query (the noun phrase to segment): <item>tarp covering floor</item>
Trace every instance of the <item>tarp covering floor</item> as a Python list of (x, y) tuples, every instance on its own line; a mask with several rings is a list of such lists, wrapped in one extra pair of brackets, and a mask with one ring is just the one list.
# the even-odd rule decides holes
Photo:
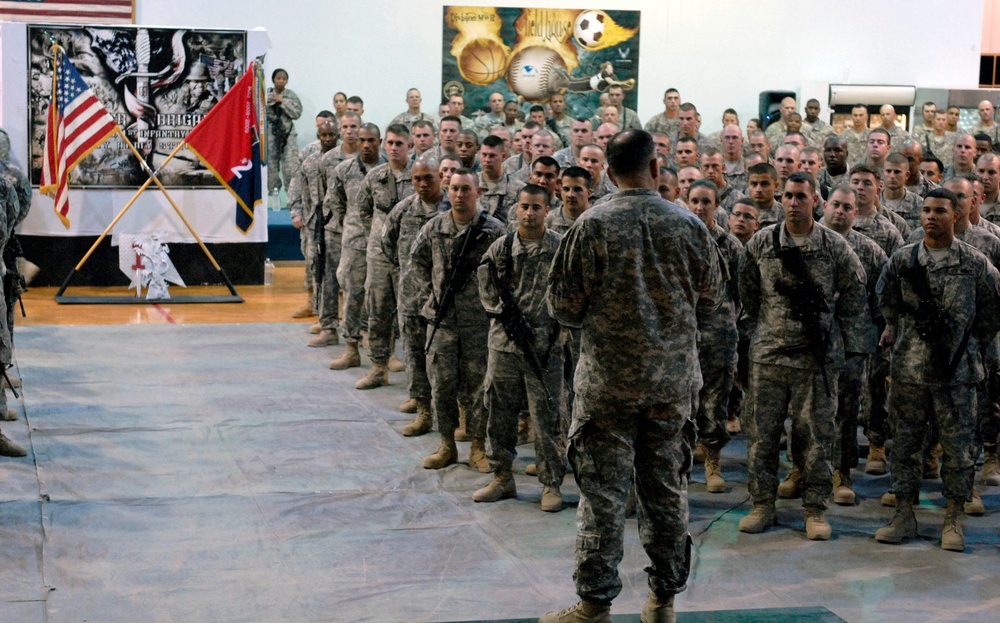
[[(531, 446), (518, 447), (518, 498), (494, 504), (473, 504), (470, 493), (490, 479), (460, 464), (438, 472), (420, 469), (420, 459), (437, 448), (437, 434), (407, 440), (399, 432), (410, 417), (395, 410), (405, 397), (405, 375), (393, 374), (391, 387), (362, 393), (352, 387), (368, 368), (332, 373), (325, 364), (343, 348), (307, 349), (304, 324), (35, 326), (17, 328), (17, 372), (24, 380), (23, 398), (10, 400), (22, 417), (1, 427), (8, 436), (30, 448), (28, 458), (0, 460), (5, 483), (0, 494), (0, 621), (22, 623), (103, 622), (454, 621), (532, 618), (575, 602), (572, 579), (576, 488), (570, 476), (563, 489), (568, 509), (554, 515), (539, 511), (540, 483), (522, 473), (532, 454)], [(708, 495), (698, 465), (691, 488), (691, 531), (697, 547), (689, 589), (677, 599), (681, 612), (824, 607), (848, 622), (1000, 621), (1000, 488), (984, 488), (987, 516), (966, 519), (966, 553), (943, 552), (937, 545), (944, 504), (939, 481), (928, 481), (918, 513), (921, 539), (897, 547), (877, 544), (871, 535), (891, 514), (877, 502), (889, 478), (856, 476), (859, 505), (829, 511), (835, 538), (826, 544), (807, 541), (798, 501), (782, 501), (778, 527), (760, 535), (739, 534), (736, 522), (748, 512), (744, 440), (740, 437), (724, 451), (727, 494)], [(632, 519), (621, 573), (625, 586), (613, 609), (616, 614), (638, 613), (646, 597), (645, 560)]]

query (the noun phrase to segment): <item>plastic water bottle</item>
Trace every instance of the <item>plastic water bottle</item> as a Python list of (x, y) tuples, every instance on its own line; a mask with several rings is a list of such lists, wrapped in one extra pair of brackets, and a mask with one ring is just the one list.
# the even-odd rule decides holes
[(281, 209), (279, 194), (279, 191), (276, 189), (270, 192), (269, 197), (268, 203), (269, 207), (272, 211), (280, 211)]
[(275, 267), (274, 263), (267, 257), (264, 264), (264, 286), (272, 286)]

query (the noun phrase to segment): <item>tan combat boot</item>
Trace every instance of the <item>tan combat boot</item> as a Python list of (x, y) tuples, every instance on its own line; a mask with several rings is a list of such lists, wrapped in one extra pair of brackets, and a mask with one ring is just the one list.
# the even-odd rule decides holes
[(470, 455), (468, 464), (470, 468), (476, 469), (482, 473), (488, 473), (492, 471), (485, 453), (485, 438), (473, 438), (470, 450)]
[(312, 302), (313, 293), (311, 289), (307, 291), (308, 298), (306, 304), (292, 313), (292, 318), (296, 318), (296, 319), (312, 317), (317, 315), (313, 307)]
[(773, 502), (755, 503), (751, 511), (748, 515), (740, 520), (738, 527), (739, 531), (747, 533), (760, 533), (766, 530), (767, 528), (776, 524), (776, 514)]
[(964, 503), (964, 514), (972, 516), (981, 516), (985, 514), (985, 506), (980, 493), (976, 488), (973, 488), (971, 501)]
[(334, 332), (329, 330), (323, 329), (313, 337), (307, 341), (307, 346), (312, 347), (325, 347), (339, 344), (339, 336)]
[(0, 456), (17, 458), (26, 456), (27, 452), (25, 448), (10, 439), (1, 433), (0, 434)]
[(407, 369), (405, 363), (401, 360), (394, 353), (390, 355), (387, 365), (389, 372), (403, 372)]
[(406, 425), (402, 430), (402, 434), (407, 437), (424, 435), (431, 430), (432, 422), (429, 400), (425, 398), (420, 399), (415, 399), (416, 405), (416, 415), (413, 421)]
[(610, 606), (582, 599), (573, 606), (557, 612), (548, 612), (538, 619), (538, 623), (612, 623), (612, 618), (610, 612)]
[(0, 413), (0, 419), (7, 421), (14, 421), (18, 419), (18, 413), (15, 409), (11, 408), (7, 408), (5, 413)]
[(537, 467), (537, 463), (533, 462), (526, 466), (525, 470), (525, 474), (531, 476), (537, 476), (538, 472)]
[(722, 476), (721, 465), (721, 450), (716, 448), (711, 448), (706, 446), (704, 464), (707, 491), (711, 493), (724, 493), (726, 489), (726, 483)]
[(946, 513), (942, 529), (941, 548), (945, 550), (960, 552), (964, 551), (964, 538), (962, 522), (964, 517), (963, 506), (962, 502), (954, 500), (948, 500)]
[(698, 441), (694, 449), (693, 456), (693, 463), (697, 464), (704, 463), (706, 454), (706, 448), (702, 442)]
[(896, 505), (896, 509), (893, 517), (889, 524), (880, 528), (876, 531), (875, 538), (877, 542), (894, 544), (899, 543), (904, 539), (911, 539), (917, 537), (917, 525), (911, 502), (904, 500)]
[(457, 462), (457, 449), (455, 443), (453, 431), (441, 432), (441, 442), (438, 450), (434, 453), (423, 459), (422, 466), (426, 469), (441, 469)]
[(560, 489), (558, 486), (544, 484), (541, 497), (541, 510), (545, 512), (560, 512), (563, 508), (564, 503)]
[(355, 388), (359, 390), (367, 390), (389, 385), (388, 376), (388, 369), (385, 363), (373, 363), (372, 367), (367, 375), (356, 382)]
[(805, 508), (805, 526), (808, 539), (815, 541), (825, 541), (830, 539), (832, 532), (832, 528), (825, 518), (824, 513), (821, 509), (811, 508)]
[(940, 456), (934, 452), (924, 465), (923, 470), (923, 479), (934, 480), (940, 478)]
[(835, 470), (833, 476), (834, 502), (839, 505), (843, 505), (850, 506), (854, 505), (856, 497), (853, 487), (852, 481), (849, 473), (846, 473), (839, 470)]
[(643, 607), (640, 617), (640, 623), (676, 623), (676, 613), (674, 607), (674, 595), (665, 598), (657, 597), (653, 592), (649, 592), (647, 600)]
[(865, 469), (865, 474), (876, 475), (885, 475), (887, 468), (887, 463), (885, 447), (881, 446), (871, 445), (869, 449), (869, 453), (866, 460)]
[(787, 499), (793, 499), (801, 497), (801, 493), (802, 473), (798, 466), (793, 466), (793, 469), (779, 485), (777, 491), (779, 497)]
[(314, 335), (318, 334), (322, 331), (322, 327), (320, 323), (316, 322), (316, 323), (312, 324), (309, 329), (309, 333)]
[(459, 426), (455, 433), (455, 440), (463, 442), (472, 440), (471, 439), (466, 430), (467, 416), (465, 408), (460, 403), (458, 407), (459, 411)]
[(401, 403), (398, 409), (401, 413), (413, 414), (417, 412), (417, 399), (411, 398)]
[(996, 451), (986, 451), (984, 457), (981, 479), (982, 484), (990, 486), (1000, 486), (1000, 457)]
[(511, 472), (508, 470), (502, 473), (498, 471), (488, 484), (474, 492), (472, 498), (474, 502), (483, 502), (490, 503), (505, 499), (516, 498), (516, 486)]
[(329, 368), (332, 370), (342, 370), (360, 366), (361, 364), (357, 341), (349, 340), (346, 344), (346, 349), (339, 359), (330, 360)]

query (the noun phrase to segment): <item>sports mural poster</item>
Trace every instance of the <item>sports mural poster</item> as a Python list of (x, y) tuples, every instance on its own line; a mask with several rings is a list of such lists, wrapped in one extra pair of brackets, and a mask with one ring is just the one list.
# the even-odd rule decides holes
[[(39, 184), (47, 114), (52, 98), (52, 43), (59, 43), (80, 75), (154, 170), (241, 76), (246, 68), (246, 32), (234, 31), (122, 26), (28, 25), (30, 155), (32, 183)], [(148, 178), (126, 144), (117, 135), (104, 142), (69, 174), (72, 187), (137, 187)], [(218, 187), (218, 181), (193, 153), (184, 148), (157, 175), (167, 187)]]
[(444, 11), (442, 83), (444, 95), (456, 92), (464, 94), (466, 114), (487, 106), (490, 93), (501, 92), (506, 100), (543, 104), (556, 94), (564, 94), (567, 115), (574, 118), (590, 116), (597, 110), (600, 95), (614, 84), (624, 88), (624, 106), (635, 109), (637, 101), (637, 83), (639, 64), (640, 12), (619, 10), (508, 8), (457, 6), (445, 6)]

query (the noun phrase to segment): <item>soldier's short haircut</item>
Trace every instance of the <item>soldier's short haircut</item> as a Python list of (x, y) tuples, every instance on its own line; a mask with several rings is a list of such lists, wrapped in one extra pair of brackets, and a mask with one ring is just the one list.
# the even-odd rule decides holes
[(814, 103), (817, 105), (819, 105), (819, 101), (815, 98), (811, 98), (806, 102), (806, 106), (807, 106)]
[(592, 179), (590, 172), (582, 167), (573, 165), (563, 170), (562, 169), (560, 177), (563, 178), (569, 177), (574, 178), (583, 178), (587, 183), (588, 186)]
[(860, 103), (856, 103), (856, 104), (852, 106), (852, 111), (857, 108), (861, 108), (865, 110), (867, 113), (867, 106), (864, 106), (866, 105)]
[(990, 136), (984, 133), (980, 132), (981, 133), (976, 133), (973, 137), (975, 141), (983, 141), (990, 142), (992, 146), (992, 141)]
[(757, 130), (752, 132), (748, 138), (751, 142), (754, 138), (758, 137), (758, 135), (764, 139), (765, 143), (769, 144), (770, 141), (767, 137), (765, 132), (761, 130)]
[(671, 93), (679, 93), (678, 89), (672, 87), (667, 89), (664, 93), (664, 97)]
[(355, 95), (353, 96), (352, 96), (347, 99), (347, 103), (355, 104), (359, 104), (363, 107), (364, 106), (364, 102), (362, 98), (359, 96)]
[(355, 119), (360, 123), (361, 121), (361, 116), (354, 112), (348, 111), (342, 115), (342, 119), (350, 118)]
[(708, 147), (705, 151), (701, 153), (701, 157), (703, 158), (707, 156), (711, 156), (722, 155), (722, 152), (718, 148), (712, 147)]
[(801, 132), (797, 131), (788, 131), (785, 135), (786, 140), (790, 136), (794, 137), (796, 136), (802, 139), (803, 144), (809, 144), (805, 137)]
[(954, 109), (956, 110), (960, 110), (960, 107), (956, 105), (949, 105), (946, 110), (950, 110)]
[(446, 122), (453, 122), (457, 124), (461, 127), (461, 120), (457, 116), (448, 115), (440, 119), (440, 125), (442, 125)]
[(789, 119), (790, 119), (797, 117), (801, 122), (802, 118), (802, 117), (800, 113), (796, 112), (793, 112), (789, 114)]
[(942, 161), (933, 155), (928, 155), (923, 158), (922, 162), (930, 162), (935, 164), (937, 168), (939, 174), (943, 173), (945, 167), (944, 166)]
[(679, 109), (682, 111), (689, 112), (693, 111), (693, 112), (697, 113), (697, 108), (693, 103), (689, 102), (685, 102), (681, 104)]
[(478, 188), (479, 184), (479, 176), (473, 169), (465, 167), (460, 167), (453, 172), (452, 176), (461, 175), (466, 175), (472, 177), (474, 181), (474, 185)]
[(539, 129), (542, 127), (536, 122), (532, 121), (528, 121), (523, 124), (522, 129)]
[(886, 138), (887, 145), (891, 145), (891, 136), (889, 132), (884, 128), (882, 127), (878, 127), (870, 131), (869, 137), (874, 134), (879, 133), (884, 134)]
[(593, 126), (590, 118), (586, 117), (578, 117), (580, 118), (575, 118), (574, 121), (581, 123), (587, 123), (590, 128), (592, 132), (593, 130)]
[(928, 199), (937, 198), (947, 199), (950, 203), (951, 207), (953, 211), (957, 208), (959, 199), (956, 194), (952, 191), (944, 187), (939, 187), (932, 189), (924, 198), (924, 202)]
[(847, 193), (853, 196), (855, 201), (857, 201), (857, 191), (847, 183), (840, 183), (830, 189), (829, 192), (828, 197), (832, 197), (834, 192), (840, 192)]
[(402, 124), (392, 124), (386, 128), (386, 134), (392, 133), (401, 136), (405, 136), (408, 140), (410, 135), (410, 129), (406, 125)]
[(824, 148), (829, 144), (834, 144), (846, 147), (847, 140), (845, 136), (839, 135), (829, 135), (824, 141)]
[(529, 114), (533, 112), (545, 112), (545, 110), (543, 106), (539, 105), (535, 104), (537, 105), (532, 105), (529, 109)]
[[(970, 172), (962, 174), (950, 179), (965, 179), (971, 183), (977, 183), (983, 184), (983, 180), (981, 176), (973, 172)], [(944, 183), (946, 184), (950, 180), (949, 180)]]
[(751, 118), (748, 122), (753, 122), (757, 128), (760, 128), (761, 124), (761, 122), (759, 118)]
[(598, 150), (603, 156), (607, 156), (605, 149), (595, 143), (591, 143), (586, 145), (581, 148), (581, 153), (583, 149), (589, 148)]
[(700, 187), (705, 187), (712, 191), (714, 199), (714, 203), (718, 205), (718, 198), (719, 190), (717, 185), (709, 180), (701, 179), (693, 182), (689, 188), (688, 195), (690, 197), (692, 191)]
[(317, 119), (318, 118), (331, 119), (335, 118), (335, 114), (328, 110), (323, 110), (316, 114)]
[(807, 154), (816, 154), (817, 156), (821, 156), (821, 150), (815, 147), (807, 146), (801, 150), (801, 156), (805, 156)]
[(757, 212), (759, 212), (759, 209), (756, 203), (749, 197), (741, 197), (734, 202), (734, 208), (736, 204), (737, 205), (745, 205), (753, 208)]
[(672, 178), (676, 183), (677, 179), (678, 173), (676, 169), (670, 166), (662, 166), (660, 169), (660, 173), (661, 177)]
[(555, 167), (557, 176), (561, 168), (558, 162), (553, 157), (549, 156), (543, 156), (535, 159), (531, 164), (532, 171), (535, 167), (535, 166), (540, 164), (546, 167)]
[(694, 143), (694, 148), (697, 153), (698, 147), (697, 140), (692, 137), (680, 137), (676, 142), (675, 148), (680, 146), (682, 142), (683, 143)]
[(424, 127), (430, 128), (433, 132), (434, 126), (432, 122), (426, 119), (420, 119), (412, 124), (411, 129), (411, 133), (413, 128)]
[(869, 174), (875, 177), (876, 181), (881, 181), (881, 172), (871, 167), (864, 163), (860, 163), (851, 168), (848, 173), (848, 180), (856, 174)]
[(748, 175), (767, 175), (776, 181), (778, 177), (776, 168), (768, 162), (763, 162), (750, 166), (747, 170)]
[(338, 126), (334, 121), (330, 120), (325, 120), (317, 125), (317, 133), (321, 130), (328, 130), (332, 131), (335, 135), (339, 135), (339, 130)]
[(381, 132), (379, 128), (376, 124), (369, 122), (362, 124), (358, 130), (365, 130), (369, 131), (375, 135), (375, 137), (381, 139)]
[(532, 137), (533, 140), (536, 137), (550, 137), (554, 138), (553, 133), (545, 129), (539, 129)]
[(483, 138), (481, 147), (488, 147), (503, 150), (504, 145), (504, 141), (499, 137), (491, 134)]
[(935, 106), (936, 109), (936, 103), (932, 101), (925, 101), (922, 105), (923, 108), (925, 108), (929, 106)]
[(609, 140), (607, 147), (607, 160), (609, 169), (617, 176), (627, 176), (641, 174), (655, 158), (655, 145), (650, 134), (641, 130), (626, 130), (617, 134)]
[(1000, 160), (1000, 154), (993, 152), (987, 152), (978, 158), (976, 162), (977, 166), (984, 161)]
[(738, 119), (738, 114), (736, 110), (732, 108), (728, 108), (724, 110), (723, 115), (724, 116), (728, 114), (735, 115)]
[(527, 195), (544, 196), (546, 206), (551, 205), (551, 198), (547, 189), (537, 184), (530, 183), (522, 187), (518, 194), (518, 201), (520, 201), (521, 196), (527, 194)]
[(816, 180), (810, 173), (803, 171), (798, 171), (791, 174), (785, 182), (786, 186), (790, 183), (805, 183), (809, 185), (811, 192), (816, 193)]
[(908, 161), (906, 157), (901, 154), (897, 152), (892, 152), (886, 159), (886, 163), (900, 164), (908, 166)]
[(285, 74), (286, 78), (288, 76), (288, 72), (285, 69), (281, 68), (277, 68), (272, 72), (271, 77), (272, 81), (281, 73)]
[(462, 137), (462, 136), (467, 137), (474, 139), (474, 142), (477, 147), (479, 146), (480, 142), (478, 135), (475, 131), (466, 129), (459, 132), (459, 136)]
[(440, 157), (439, 162), (443, 162), (446, 160), (461, 164), (461, 159), (458, 155), (451, 151), (443, 151)]

